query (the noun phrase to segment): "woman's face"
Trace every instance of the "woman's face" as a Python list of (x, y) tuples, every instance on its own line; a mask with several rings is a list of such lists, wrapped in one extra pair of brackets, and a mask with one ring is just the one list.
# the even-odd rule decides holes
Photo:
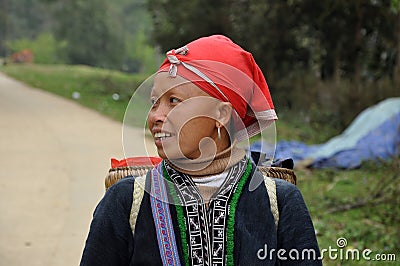
[(152, 134), (159, 156), (164, 159), (177, 159), (184, 158), (195, 159), (215, 155), (217, 149), (216, 144), (218, 140), (216, 124), (217, 110), (217, 106), (220, 101), (210, 96), (195, 85), (178, 76), (174, 78), (169, 77), (167, 72), (162, 72), (156, 75), (153, 89), (151, 95), (152, 107), (148, 116), (148, 126)]

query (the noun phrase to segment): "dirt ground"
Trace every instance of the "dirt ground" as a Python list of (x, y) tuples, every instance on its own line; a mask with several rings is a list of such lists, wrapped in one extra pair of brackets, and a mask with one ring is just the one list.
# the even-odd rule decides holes
[[(27, 86), (0, 73), (0, 219), (0, 265), (15, 266), (26, 265), (35, 266), (50, 265), (65, 266), (78, 265), (87, 235), (93, 210), (104, 193), (104, 178), (109, 168), (111, 157), (120, 158), (124, 156), (122, 144), (122, 124), (109, 119), (72, 101)], [(143, 130), (131, 129), (132, 139), (143, 140)], [(137, 156), (146, 154), (145, 150), (137, 150)]]

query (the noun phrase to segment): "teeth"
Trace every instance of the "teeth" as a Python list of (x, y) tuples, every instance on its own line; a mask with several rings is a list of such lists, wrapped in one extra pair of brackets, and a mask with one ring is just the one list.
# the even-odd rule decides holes
[(162, 138), (169, 137), (172, 135), (170, 133), (158, 132), (153, 135), (157, 138)]

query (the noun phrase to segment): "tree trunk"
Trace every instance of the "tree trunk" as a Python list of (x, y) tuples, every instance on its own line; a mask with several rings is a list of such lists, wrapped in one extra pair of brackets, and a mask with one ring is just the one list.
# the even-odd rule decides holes
[(394, 71), (395, 90), (396, 92), (396, 88), (400, 88), (400, 11), (398, 11), (397, 16), (397, 54), (396, 63)]
[(338, 43), (337, 42), (333, 56), (333, 77), (335, 85), (338, 86), (340, 85), (340, 81), (341, 77), (340, 68), (341, 61), (340, 52), (340, 44)]
[(362, 46), (361, 42), (362, 38), (361, 32), (363, 17), (363, 10), (359, 3), (356, 8), (356, 17), (354, 37), (354, 59), (353, 63), (354, 79), (354, 83), (358, 98), (359, 97), (360, 97), (362, 93), (361, 88), (361, 72), (360, 59), (359, 61), (360, 55), (360, 51)]

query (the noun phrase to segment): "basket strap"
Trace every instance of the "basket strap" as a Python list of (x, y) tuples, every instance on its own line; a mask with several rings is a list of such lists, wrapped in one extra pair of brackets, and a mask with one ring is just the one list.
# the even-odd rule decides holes
[(141, 204), (144, 194), (144, 189), (146, 177), (146, 175), (145, 175), (134, 178), (134, 182), (133, 197), (130, 215), (130, 224), (132, 232), (133, 236), (134, 235), (137, 218), (140, 208)]
[(276, 185), (275, 181), (271, 178), (264, 174), (263, 173), (264, 181), (265, 185), (267, 190), (270, 201), (270, 205), (271, 211), (273, 215), (276, 228), (277, 231), (279, 220), (279, 214), (277, 197), (276, 190)]

